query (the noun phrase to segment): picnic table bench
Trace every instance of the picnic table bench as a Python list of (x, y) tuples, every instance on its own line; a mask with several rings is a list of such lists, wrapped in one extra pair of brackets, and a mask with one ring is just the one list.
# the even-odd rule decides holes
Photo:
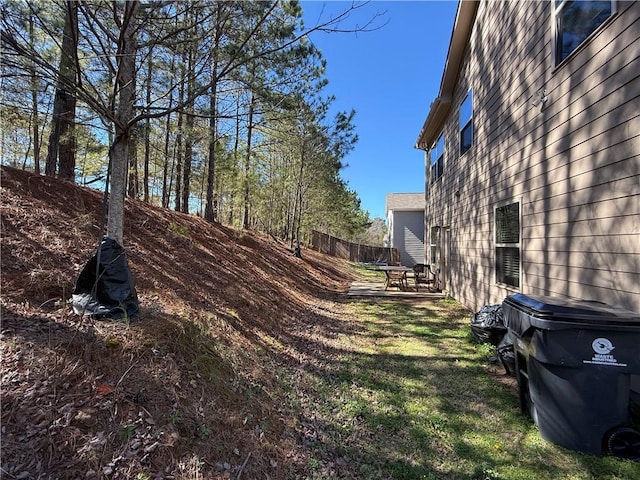
[(393, 287), (397, 287), (401, 290), (408, 290), (407, 276), (407, 272), (414, 271), (411, 267), (392, 265), (385, 265), (378, 267), (380, 271), (384, 271), (385, 275), (385, 291), (389, 288)]

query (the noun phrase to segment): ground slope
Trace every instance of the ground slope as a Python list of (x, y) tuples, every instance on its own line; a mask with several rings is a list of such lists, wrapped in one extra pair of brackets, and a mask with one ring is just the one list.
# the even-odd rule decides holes
[(76, 316), (66, 304), (79, 273), (97, 247), (100, 233), (102, 194), (63, 181), (2, 167), (1, 185), (2, 363), (2, 477), (13, 478), (295, 478), (305, 465), (305, 454), (294, 410), (295, 399), (280, 376), (280, 369), (299, 361), (297, 346), (304, 348), (304, 330), (316, 304), (346, 292), (352, 274), (348, 263), (304, 249), (302, 259), (293, 256), (287, 246), (269, 237), (205, 222), (199, 218), (126, 200), (125, 246), (141, 306), (138, 317), (124, 322), (96, 321)]

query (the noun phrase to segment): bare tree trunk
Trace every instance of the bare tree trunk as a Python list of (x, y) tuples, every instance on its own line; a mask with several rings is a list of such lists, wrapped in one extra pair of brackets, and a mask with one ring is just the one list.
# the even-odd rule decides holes
[(138, 128), (132, 128), (130, 136), (129, 157), (128, 179), (127, 188), (127, 193), (130, 198), (137, 198), (139, 190), (138, 158), (137, 154), (138, 134)]
[(115, 126), (115, 138), (110, 151), (111, 169), (108, 226), (108, 235), (123, 246), (124, 228), (124, 213), (126, 177), (131, 129), (130, 123), (133, 118), (134, 112), (135, 91), (134, 87), (136, 46), (135, 35), (136, 28), (135, 19), (139, 3), (134, 0), (125, 2), (124, 12), (118, 47), (117, 63), (118, 71), (116, 78), (116, 85), (119, 95)]
[[(129, 131), (129, 162), (127, 188), (127, 195), (131, 198), (138, 198), (138, 194), (140, 191), (140, 176), (138, 172), (138, 143), (140, 140), (140, 130), (137, 125), (132, 125)], [(137, 80), (135, 72), (131, 80), (133, 87), (134, 95), (135, 95)], [(135, 104), (132, 111), (132, 115), (135, 115)]]
[[(130, 130), (129, 157), (128, 155), (129, 161), (127, 191), (129, 197), (138, 199), (139, 187), (138, 156), (139, 128), (136, 126), (132, 126)], [(134, 73), (132, 80), (134, 93), (136, 88), (136, 76)], [(135, 116), (135, 109), (133, 113)]]
[(205, 179), (206, 181), (205, 175), (202, 175), (200, 179), (199, 200), (199, 216), (203, 218), (204, 218), (205, 195)]
[(216, 146), (218, 135), (217, 129), (218, 127), (217, 121), (218, 69), (219, 65), (218, 60), (220, 42), (223, 32), (223, 22), (222, 18), (225, 8), (223, 2), (216, 2), (216, 9), (217, 19), (215, 27), (214, 36), (211, 48), (212, 54), (211, 81), (209, 96), (209, 108), (210, 112), (209, 127), (209, 136), (207, 178), (205, 210), (204, 215), (205, 220), (212, 222), (217, 221), (219, 213), (218, 208), (216, 184)]
[(38, 109), (37, 96), (37, 92), (34, 88), (32, 91), (32, 113), (33, 117), (32, 130), (33, 134), (34, 156), (34, 170), (35, 174), (40, 175), (40, 157), (41, 149), (39, 131), (39, 120)]
[[(234, 164), (234, 171), (239, 172), (240, 161), (239, 160), (239, 150), (240, 128), (240, 95), (238, 94), (236, 101), (235, 124), (235, 135), (233, 152)], [(235, 204), (236, 206), (235, 198), (236, 190), (234, 186), (231, 197), (228, 219), (228, 224), (233, 226), (235, 214)]]
[(167, 125), (166, 130), (164, 151), (163, 174), (162, 200), (161, 204), (163, 208), (169, 208), (169, 204), (171, 188), (169, 184), (169, 146), (170, 126), (170, 122), (171, 116), (170, 113), (167, 117)]
[[(172, 173), (169, 172), (169, 159), (171, 123), (171, 112), (167, 116), (165, 126), (165, 140), (164, 151), (163, 174), (162, 204), (162, 208), (169, 208), (171, 191), (171, 177)], [(173, 103), (173, 94), (170, 95), (169, 102), (169, 110), (171, 110)], [(172, 58), (171, 70), (173, 70), (174, 63)]]
[[(32, 124), (34, 155), (34, 171), (38, 176), (40, 173), (40, 159), (41, 147), (40, 142), (39, 121), (38, 98), (38, 91), (36, 71), (34, 66), (32, 64), (31, 73), (31, 88), (32, 110), (33, 121)], [(32, 43), (34, 40), (34, 28), (33, 11), (29, 17), (29, 37)]]
[[(176, 173), (175, 211), (181, 211), (181, 207), (182, 167), (182, 135), (183, 113), (178, 111), (177, 131), (175, 151), (176, 151), (176, 163), (175, 167)], [(179, 102), (182, 103), (184, 95), (183, 86), (180, 87), (180, 97)]]
[(249, 185), (250, 165), (252, 138), (253, 126), (254, 104), (254, 96), (251, 92), (250, 99), (248, 116), (247, 139), (247, 149), (244, 164), (243, 195), (244, 193), (243, 201), (244, 205), (243, 226), (244, 230), (250, 228), (249, 215), (249, 199), (250, 189)]
[(194, 117), (192, 113), (186, 113), (186, 130), (185, 149), (184, 160), (183, 177), (182, 200), (182, 206), (181, 211), (184, 213), (189, 213), (190, 180), (191, 170), (193, 155), (193, 139)]
[(216, 115), (217, 105), (217, 83), (215, 78), (215, 74), (217, 65), (214, 60), (213, 71), (213, 76), (210, 93), (210, 99), (209, 103), (210, 107), (209, 132), (209, 144), (207, 177), (206, 198), (204, 218), (210, 222), (216, 221), (217, 213), (214, 202), (215, 170), (216, 157), (215, 148), (217, 137), (217, 119)]
[(56, 175), (57, 165), (58, 150), (60, 131), (59, 113), (57, 113), (60, 109), (60, 104), (57, 93), (56, 93), (54, 101), (54, 110), (52, 116), (52, 122), (51, 131), (49, 137), (47, 155), (45, 165), (45, 175), (50, 176)]
[[(185, 150), (182, 197), (182, 207), (181, 211), (184, 213), (189, 213), (190, 179), (193, 156), (193, 148), (194, 112), (194, 107), (192, 103), (187, 107), (186, 120), (186, 129)], [(194, 76), (191, 72), (193, 67), (194, 55), (193, 49), (196, 48), (192, 45), (189, 46), (187, 69), (189, 73), (189, 78), (187, 84), (187, 98), (192, 98), (195, 87), (195, 80)]]
[[(147, 203), (149, 202), (149, 173), (150, 151), (150, 140), (151, 130), (150, 119), (148, 116), (145, 122), (145, 124), (144, 154), (143, 189), (143, 201)], [(148, 57), (147, 72), (146, 95), (146, 105), (151, 105), (151, 80), (153, 63), (152, 59), (153, 47), (152, 46)]]
[[(181, 203), (182, 197), (182, 178), (183, 168), (182, 164), (183, 152), (182, 146), (184, 114), (182, 109), (177, 112), (178, 116), (177, 121), (177, 132), (175, 149), (176, 153), (176, 183), (175, 208), (174, 206), (175, 211), (181, 211), (182, 207)], [(182, 105), (184, 103), (185, 93), (185, 74), (184, 61), (186, 57), (186, 53), (183, 48), (180, 80), (178, 105)]]
[(67, 0), (65, 4), (66, 15), (62, 43), (62, 48), (58, 80), (56, 88), (52, 121), (52, 126), (45, 169), (46, 175), (55, 175), (57, 168), (59, 177), (73, 181), (75, 174), (75, 152), (76, 148), (74, 127), (76, 102), (75, 89), (77, 75), (75, 58), (76, 54), (78, 34), (77, 1)]
[(184, 166), (182, 174), (182, 208), (179, 210), (184, 213), (189, 213), (189, 196), (191, 193), (191, 163), (193, 160), (193, 115), (187, 112), (187, 129), (184, 150)]
[(296, 189), (292, 226), (291, 245), (293, 248), (294, 234), (297, 238), (298, 248), (299, 246), (299, 236), (302, 211), (302, 201), (303, 179), (305, 156), (305, 149), (303, 143), (301, 150), (301, 156)]

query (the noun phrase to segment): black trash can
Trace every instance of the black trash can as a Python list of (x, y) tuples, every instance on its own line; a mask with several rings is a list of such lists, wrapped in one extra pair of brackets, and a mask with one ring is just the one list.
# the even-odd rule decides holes
[(504, 321), (509, 331), (515, 335), (516, 374), (520, 393), (520, 405), (523, 412), (529, 415), (538, 426), (542, 437), (549, 441), (573, 450), (594, 454), (610, 453), (635, 460), (640, 459), (640, 431), (637, 402), (640, 397), (640, 314), (597, 302), (574, 300), (557, 297), (530, 296), (516, 293), (503, 300)]

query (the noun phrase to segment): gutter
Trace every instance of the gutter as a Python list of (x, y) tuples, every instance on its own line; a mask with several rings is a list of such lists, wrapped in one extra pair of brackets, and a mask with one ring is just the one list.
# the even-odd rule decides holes
[(431, 104), (429, 112), (415, 144), (415, 148), (425, 150), (430, 149), (439, 134), (452, 107), (452, 97), (460, 71), (464, 54), (467, 48), (473, 25), (474, 25), (479, 1), (467, 1), (461, 0), (459, 3), (441, 83), (439, 94)]

